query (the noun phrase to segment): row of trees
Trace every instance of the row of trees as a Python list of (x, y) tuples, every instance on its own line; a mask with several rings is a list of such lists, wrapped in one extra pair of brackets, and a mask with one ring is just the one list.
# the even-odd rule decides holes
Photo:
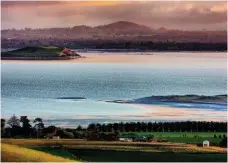
[(116, 133), (123, 132), (227, 132), (227, 122), (204, 122), (198, 121), (190, 122), (192, 121), (180, 122), (130, 122), (122, 123), (124, 122), (116, 123), (110, 123), (106, 124), (92, 123), (88, 125), (88, 127), (83, 129), (80, 125), (74, 129), (68, 129), (58, 128), (54, 126), (49, 126), (45, 127), (42, 118), (35, 118), (31, 123), (27, 116), (22, 116), (19, 118), (14, 115), (7, 121), (1, 118), (1, 137), (13, 137), (36, 138), (43, 138), (49, 133), (55, 133), (63, 138), (85, 138), (88, 134), (96, 132), (97, 133), (114, 133), (114, 135), (119, 135)]
[(35, 118), (33, 122), (33, 127), (30, 123), (30, 120), (26, 117), (28, 116), (22, 116), (19, 118), (14, 115), (7, 121), (5, 119), (1, 119), (1, 137), (14, 137), (20, 135), (20, 136), (25, 138), (32, 137), (38, 137), (40, 136), (42, 131), (44, 128), (44, 124), (42, 119), (40, 118)]
[[(46, 46), (52, 46), (63, 47), (63, 45), (66, 47), (73, 49), (81, 49), (85, 48), (92, 49), (111, 49), (134, 50), (141, 50), (164, 51), (227, 51), (227, 44), (224, 38), (224, 41), (220, 43), (212, 42), (204, 43), (196, 40), (196, 41), (189, 42), (181, 41), (177, 42), (170, 40), (156, 41), (152, 39), (147, 39), (144, 41), (137, 37), (136, 41), (131, 41), (119, 38), (119, 39), (110, 40), (96, 39), (91, 39), (87, 40), (81, 39), (77, 40), (73, 39), (50, 39), (52, 38), (46, 39), (35, 39), (31, 40), (15, 39), (4, 39), (3, 37), (1, 44), (3, 49), (4, 48), (22, 48), (26, 46), (35, 46), (39, 45)], [(147, 40), (152, 40), (150, 41), (145, 41)]]
[[(14, 115), (7, 121), (5, 119), (1, 119), (1, 137), (4, 138), (44, 138), (49, 136), (47, 135), (55, 136), (53, 135), (57, 135), (63, 138), (85, 138), (85, 131), (86, 131), (84, 128), (83, 130), (81, 126), (76, 127), (78, 128), (73, 130), (71, 129), (64, 129), (53, 126), (45, 126), (43, 121), (42, 118), (35, 118), (31, 123), (27, 116), (22, 116), (19, 118)], [(77, 132), (77, 131), (81, 131), (82, 132)]]
[(108, 132), (117, 131), (117, 130), (121, 132), (227, 132), (227, 122), (209, 122), (193, 121), (195, 122), (190, 121), (186, 121), (184, 122), (147, 122), (149, 123), (143, 122), (130, 122), (122, 123), (124, 122), (119, 123), (99, 124), (100, 123), (95, 124), (93, 123), (88, 126), (87, 130), (92, 130), (96, 129), (101, 132)]

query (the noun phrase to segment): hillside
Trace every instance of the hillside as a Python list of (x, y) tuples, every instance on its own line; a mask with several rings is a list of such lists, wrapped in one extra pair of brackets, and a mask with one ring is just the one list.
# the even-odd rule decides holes
[(123, 100), (105, 101), (107, 102), (124, 103), (129, 103), (146, 104), (152, 104), (155, 102), (173, 102), (180, 103), (184, 102), (189, 103), (227, 103), (227, 95), (221, 95), (209, 96), (191, 95), (171, 95), (169, 96), (153, 96), (140, 98), (132, 100)]
[(46, 153), (30, 149), (26, 149), (26, 148), (14, 145), (5, 144), (1, 144), (1, 161), (6, 162), (73, 162), (73, 160), (66, 159), (58, 156), (56, 156)]
[(19, 49), (2, 53), (1, 55), (2, 59), (40, 59), (66, 59), (70, 57), (81, 57), (78, 54), (70, 50), (65, 48), (61, 48), (50, 46), (41, 46), (39, 47), (26, 47)]
[(218, 102), (227, 103), (227, 95), (223, 95), (209, 96), (190, 95), (179, 96), (177, 95), (173, 95), (171, 96), (155, 96), (140, 98), (135, 100), (135, 102), (140, 103), (145, 103), (155, 101), (172, 102)]
[(101, 30), (105, 33), (122, 34), (143, 34), (144, 32), (144, 34), (148, 33), (146, 34), (152, 33), (152, 29), (146, 26), (126, 21), (119, 21), (117, 22), (116, 22), (109, 24), (101, 26), (98, 26), (94, 28), (100, 30)]
[[(29, 43), (31, 43), (35, 40), (39, 40), (40, 44), (44, 41), (46, 43), (53, 39), (52, 43), (54, 43), (58, 40), (66, 40), (72, 41), (73, 40), (72, 44), (77, 40), (82, 41), (83, 43), (90, 41), (94, 41), (106, 40), (104, 41), (116, 40), (141, 41), (165, 42), (169, 41), (182, 42), (190, 42), (213, 43), (226, 43), (227, 39), (226, 31), (209, 31), (205, 30), (191, 31), (186, 31), (180, 30), (170, 29), (166, 27), (161, 27), (157, 29), (152, 28), (144, 25), (126, 21), (119, 21), (108, 24), (101, 25), (94, 27), (84, 25), (80, 25), (71, 27), (59, 28), (32, 29), (29, 28), (17, 30), (6, 29), (1, 31), (2, 33), (2, 41), (3, 39), (2, 47), (5, 42), (15, 40), (29, 40)], [(18, 41), (13, 44), (19, 44)]]

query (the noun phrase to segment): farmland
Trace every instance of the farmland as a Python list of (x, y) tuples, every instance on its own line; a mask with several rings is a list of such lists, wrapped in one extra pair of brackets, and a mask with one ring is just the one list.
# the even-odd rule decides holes
[(1, 161), (6, 162), (52, 162), (72, 162), (73, 160), (68, 159), (61, 157), (53, 155), (44, 152), (36, 151), (38, 150), (26, 149), (26, 148), (14, 145), (5, 144), (1, 144), (1, 157), (2, 155)]
[[(89, 161), (127, 161), (177, 161), (226, 161), (226, 148), (214, 147), (198, 147), (195, 145), (181, 143), (159, 142), (148, 143), (130, 142), (106, 141), (89, 141), (77, 139), (61, 139), (57, 140), (51, 139), (2, 139), (2, 143), (5, 143), (13, 145), (25, 146), (27, 148), (34, 149), (36, 150), (71, 159)], [(56, 149), (50, 150), (53, 144), (59, 144), (63, 145), (63, 149)], [(68, 152), (74, 155), (74, 157), (69, 156), (67, 153)], [(64, 149), (65, 151), (60, 151)]]
[[(134, 134), (136, 134), (140, 136), (146, 136), (153, 135), (157, 138), (162, 140), (166, 140), (169, 142), (185, 143), (189, 143), (194, 144), (201, 143), (205, 140), (207, 140), (213, 143), (218, 143), (221, 141), (221, 137), (223, 137), (223, 135), (227, 136), (227, 133), (223, 132), (122, 132), (121, 135)], [(214, 137), (216, 134), (216, 138)]]

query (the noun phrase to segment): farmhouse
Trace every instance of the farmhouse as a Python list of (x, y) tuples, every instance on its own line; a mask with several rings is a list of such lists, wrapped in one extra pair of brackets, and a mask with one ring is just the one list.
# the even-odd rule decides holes
[(53, 132), (49, 133), (48, 133), (44, 136), (48, 139), (60, 139), (60, 137), (55, 135), (57, 134), (57, 132), (56, 128)]
[(60, 53), (59, 55), (60, 57), (71, 56), (77, 56), (78, 54), (70, 50), (71, 49), (64, 48)]

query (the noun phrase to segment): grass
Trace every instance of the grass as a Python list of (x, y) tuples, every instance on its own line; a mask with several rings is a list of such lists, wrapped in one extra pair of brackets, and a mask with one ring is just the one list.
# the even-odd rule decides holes
[(59, 144), (63, 145), (64, 148), (75, 149), (105, 149), (126, 150), (124, 151), (130, 150), (141, 151), (146, 150), (154, 152), (158, 151), (159, 152), (176, 152), (174, 151), (181, 152), (201, 152), (208, 153), (212, 152), (219, 153), (225, 153), (226, 151), (225, 149), (218, 147), (208, 147), (206, 148), (198, 147), (195, 145), (180, 143), (174, 143), (166, 142), (158, 143), (160, 142), (154, 143), (150, 143), (128, 142), (123, 142), (115, 141), (117, 142), (107, 141), (91, 141), (72, 139), (62, 139), (58, 140), (50, 139), (2, 139), (2, 142), (8, 144), (19, 145), (37, 147), (49, 147), (55, 144)]
[(226, 162), (227, 158), (226, 154), (205, 154), (185, 153), (181, 153), (153, 152), (147, 152), (129, 151), (125, 151), (105, 150), (100, 150), (82, 149), (76, 150), (74, 149), (69, 151), (76, 155), (81, 157), (80, 158), (89, 162)]
[[(80, 160), (100, 162), (104, 161), (107, 162), (111, 161), (114, 162), (122, 162), (127, 161), (134, 162), (141, 161), (139, 162), (148, 161), (166, 161), (170, 162), (185, 161), (189, 162), (194, 161), (215, 162), (219, 162), (221, 161), (226, 162), (227, 154), (227, 149), (218, 147), (197, 147), (196, 145), (180, 143), (162, 142), (145, 143), (133, 142), (125, 142), (97, 141), (89, 141), (77, 139), (61, 139), (57, 140), (51, 139), (2, 139), (2, 142), (10, 144), (28, 146), (30, 148), (38, 150), (55, 155), (60, 155), (68, 159), (77, 158), (76, 160)], [(61, 144), (66, 151), (65, 152), (60, 149), (50, 150), (50, 146), (56, 144)], [(68, 152), (72, 153), (75, 156), (69, 156)]]
[(67, 151), (68, 150), (63, 149), (59, 149), (48, 147), (32, 146), (26, 146), (26, 148), (40, 151), (54, 155), (59, 156), (63, 158), (65, 158), (71, 160), (78, 160), (78, 158)]
[[(227, 136), (227, 133), (219, 132), (197, 132), (199, 133), (195, 132), (123, 132), (120, 134), (126, 134), (133, 133), (142, 136), (146, 136), (153, 135), (158, 139), (164, 139), (170, 142), (185, 143), (189, 143), (194, 144), (201, 143), (205, 140), (207, 140), (214, 143), (219, 143), (222, 139), (217, 137), (220, 135), (222, 136), (225, 135)], [(216, 137), (218, 138), (214, 138), (214, 135), (218, 136)], [(198, 137), (193, 137), (195, 136), (200, 136)], [(183, 136), (186, 135), (186, 137)]]
[(72, 160), (56, 156), (46, 153), (35, 150), (29, 149), (22, 147), (14, 145), (5, 144), (1, 144), (2, 146), (1, 157), (1, 161), (6, 162), (72, 162)]
[(9, 56), (20, 57), (57, 57), (59, 54), (63, 49), (64, 48), (52, 47), (48, 47), (50, 46), (44, 47), (45, 46), (41, 46), (39, 47), (27, 47), (11, 51), (2, 53), (2, 56), (5, 57)]
[(188, 137), (195, 137), (193, 136), (198, 135), (200, 137), (208, 137), (206, 138), (210, 137), (213, 138), (215, 134), (216, 136), (217, 134), (217, 138), (219, 135), (224, 136), (222, 135), (227, 135), (227, 133), (225, 132), (123, 132), (120, 134), (134, 133), (140, 135), (154, 135), (156, 137), (183, 137), (183, 135), (186, 135)]

